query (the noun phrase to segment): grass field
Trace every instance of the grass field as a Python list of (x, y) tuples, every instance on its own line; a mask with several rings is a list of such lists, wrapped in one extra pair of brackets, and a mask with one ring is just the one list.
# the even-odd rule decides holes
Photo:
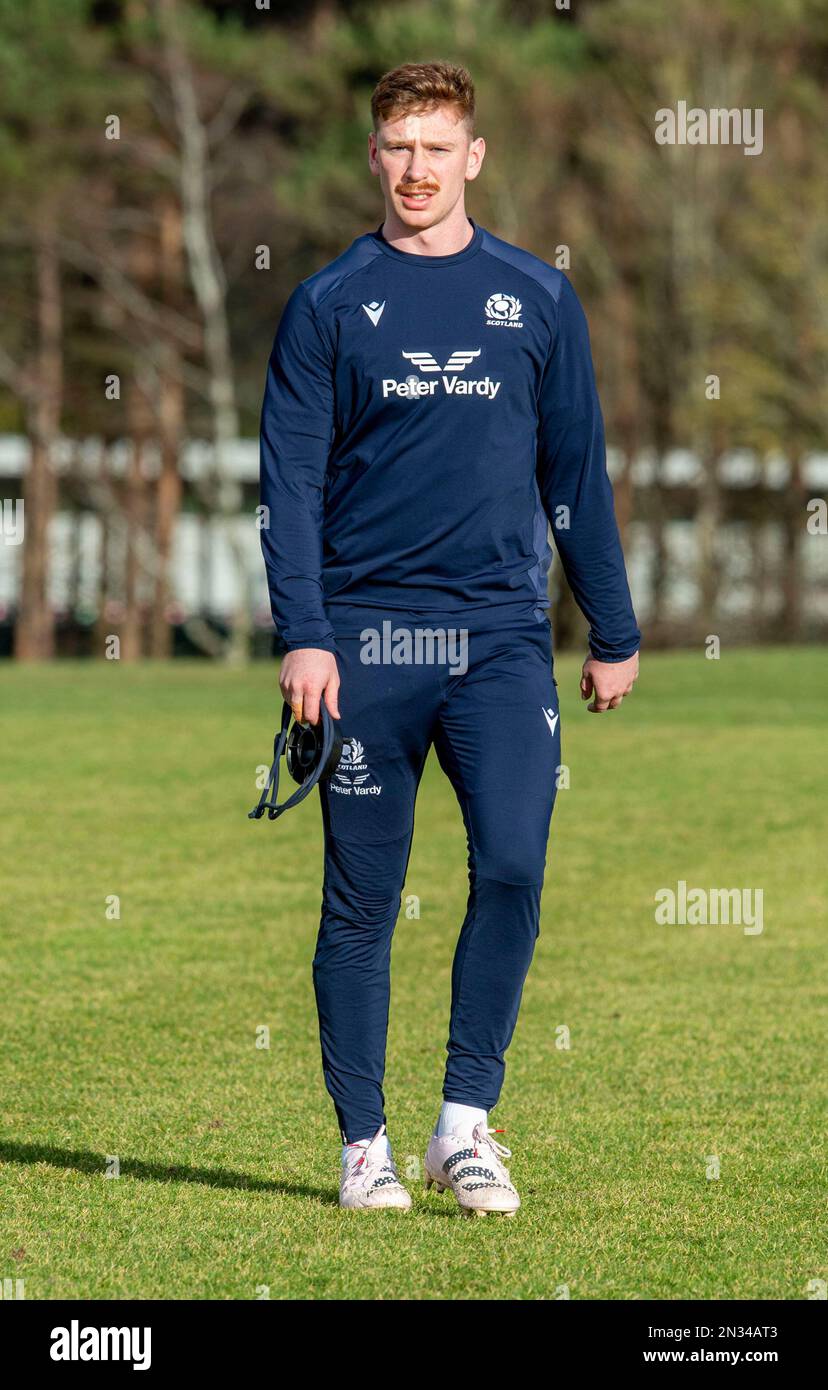
[[(828, 1277), (825, 1217), (826, 656), (820, 650), (727, 652), (717, 663), (692, 654), (648, 656), (636, 694), (621, 712), (596, 718), (579, 705), (575, 659), (558, 661), (565, 760), (572, 776), (555, 809), (541, 931), (496, 1117), (514, 1154), (510, 1167), (525, 1205), (513, 1220), (463, 1221), (451, 1196), (424, 1195), (416, 1170), (439, 1105), (453, 947), (465, 905), (465, 845), (458, 809), (434, 761), (422, 784), (407, 892), (420, 896), (421, 918), (397, 922), (386, 1094), (392, 1142), (415, 1196), (412, 1213), (341, 1213), (335, 1203), (340, 1147), (332, 1108), (322, 1085), (310, 967), (319, 912), (321, 832), (316, 798), (276, 824), (248, 822), (256, 765), (268, 761), (278, 692), (272, 665), (235, 673), (199, 663), (131, 668), (108, 663), (0, 671), (3, 755), (0, 1107), (0, 1278), (25, 1279), (25, 1298), (256, 1298), (267, 1285), (270, 1298), (501, 1299), (807, 1298), (809, 1280)], [(736, 925), (657, 926), (653, 894), (684, 879), (690, 886), (763, 889), (764, 931), (750, 936)], [(120, 897), (120, 920), (106, 919), (107, 895)], [(256, 1048), (258, 1026), (270, 1027), (270, 1049)], [(120, 1159), (120, 1178), (106, 1178), (107, 1155)], [(555, 1046), (561, 1025), (571, 1030), (570, 1050)]]

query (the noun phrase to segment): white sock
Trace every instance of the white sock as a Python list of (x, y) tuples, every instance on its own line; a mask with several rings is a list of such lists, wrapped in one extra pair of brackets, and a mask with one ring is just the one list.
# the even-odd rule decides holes
[(475, 1126), (479, 1123), (487, 1123), (489, 1113), (483, 1109), (457, 1103), (444, 1101), (441, 1108), (434, 1134), (438, 1137), (453, 1135), (470, 1137)]
[[(384, 1144), (386, 1156), (392, 1158), (392, 1150), (386, 1133), (379, 1142), (380, 1149)], [(353, 1154), (354, 1144), (342, 1146), (342, 1163), (344, 1167), (348, 1154)], [(354, 1142), (361, 1148), (366, 1149), (373, 1142), (371, 1137)]]

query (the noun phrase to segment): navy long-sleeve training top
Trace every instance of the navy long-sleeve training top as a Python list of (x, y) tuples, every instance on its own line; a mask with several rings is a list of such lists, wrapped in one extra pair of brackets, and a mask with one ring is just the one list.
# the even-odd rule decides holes
[(336, 636), (356, 635), (388, 616), (489, 631), (548, 608), (549, 522), (571, 589), (590, 626), (589, 647), (599, 660), (618, 661), (636, 652), (639, 642), (606, 469), (603, 427), (584, 312), (566, 275), (524, 250), (508, 244), (469, 219), (474, 233), (464, 250), (445, 256), (416, 255), (390, 246), (380, 229), (357, 238), (340, 257), (296, 286), (282, 314), (269, 363), (261, 421), (261, 535), (274, 621), (288, 649), (311, 646), (336, 651)]

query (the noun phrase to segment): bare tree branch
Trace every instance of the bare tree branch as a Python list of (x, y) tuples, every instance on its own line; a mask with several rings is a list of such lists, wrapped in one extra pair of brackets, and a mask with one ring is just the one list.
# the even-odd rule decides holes
[(61, 242), (61, 252), (67, 262), (89, 274), (98, 281), (111, 297), (137, 320), (150, 326), (154, 332), (163, 331), (174, 337), (187, 349), (197, 352), (201, 346), (201, 334), (199, 328), (180, 314), (144, 296), (113, 262), (75, 241), (63, 238)]
[[(211, 170), (207, 132), (199, 112), (194, 78), (180, 30), (178, 9), (174, 0), (155, 0), (160, 25), (180, 143), (180, 185), (183, 214), (183, 233), (193, 289), (202, 314), (204, 326), (204, 348), (210, 380), (210, 396), (212, 408), (215, 494), (221, 503), (221, 480), (226, 474), (227, 448), (239, 433), (239, 427), (226, 301), (226, 280), (214, 237), (210, 204)], [(230, 532), (229, 540), (239, 576), (241, 598), (234, 616), (232, 648), (228, 659), (235, 661), (246, 659), (250, 629), (248, 583), (245, 552)]]
[(0, 378), (18, 399), (32, 405), (37, 395), (36, 385), (29, 375), (17, 366), (4, 348), (0, 345)]
[(228, 88), (223, 101), (216, 114), (207, 125), (206, 133), (209, 146), (214, 149), (218, 147), (234, 129), (252, 94), (252, 88), (241, 82), (234, 82)]

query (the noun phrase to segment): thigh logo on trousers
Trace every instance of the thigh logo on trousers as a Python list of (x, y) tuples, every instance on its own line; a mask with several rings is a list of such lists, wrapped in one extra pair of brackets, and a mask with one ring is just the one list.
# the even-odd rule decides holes
[(542, 707), (542, 711), (549, 729), (554, 737), (559, 719), (559, 714), (551, 707)]
[(349, 737), (344, 740), (340, 761), (330, 780), (330, 788), (334, 793), (344, 796), (379, 796), (383, 790), (370, 768), (364, 744), (356, 737)]

